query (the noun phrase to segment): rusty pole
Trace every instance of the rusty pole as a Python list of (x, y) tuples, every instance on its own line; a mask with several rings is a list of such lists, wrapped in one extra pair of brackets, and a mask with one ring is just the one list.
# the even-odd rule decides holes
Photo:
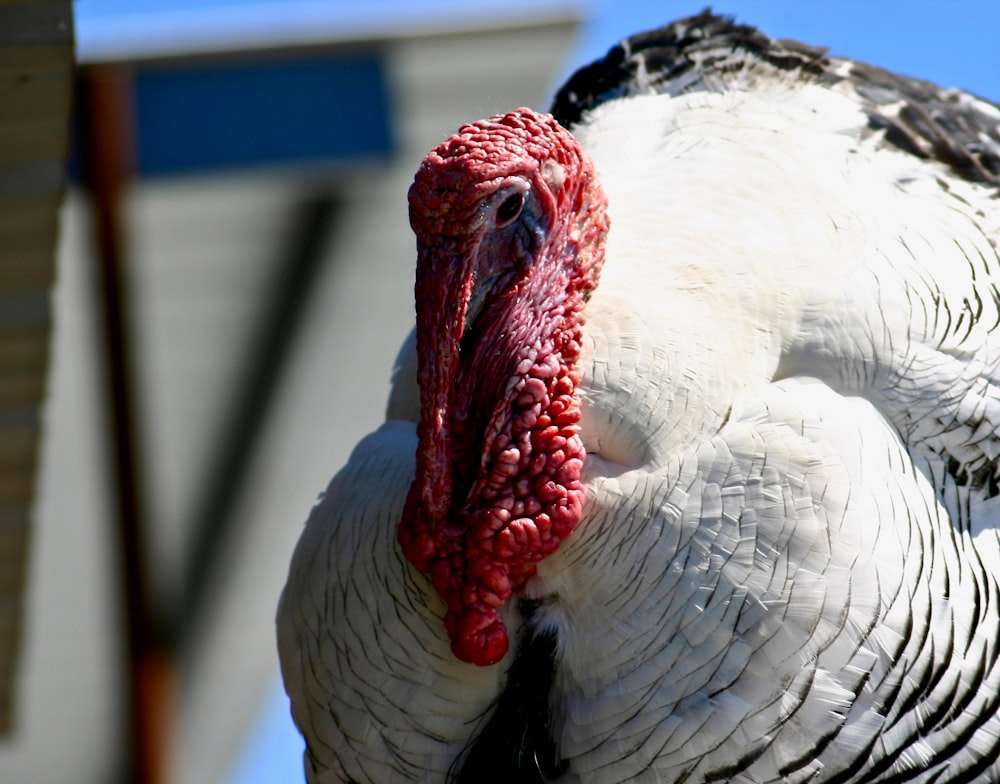
[(174, 716), (175, 663), (150, 584), (145, 537), (141, 466), (127, 312), (127, 250), (122, 208), (123, 196), (135, 168), (131, 73), (126, 65), (103, 64), (84, 67), (79, 72), (79, 105), (82, 175), (91, 197), (96, 258), (105, 347), (110, 434), (117, 501), (117, 531), (120, 547), (127, 668), (128, 753), (126, 780), (134, 784), (168, 784), (169, 747)]

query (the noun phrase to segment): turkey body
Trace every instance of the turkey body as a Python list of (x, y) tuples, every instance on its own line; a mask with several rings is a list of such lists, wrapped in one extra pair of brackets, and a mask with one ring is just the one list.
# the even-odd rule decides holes
[(633, 39), (572, 79), (556, 99), (555, 112), (593, 162), (610, 218), (600, 282), (586, 301), (577, 369), (586, 499), (579, 524), (498, 610), (515, 642), (500, 662), (481, 667), (455, 658), (443, 622), (446, 603), (400, 550), (396, 533), (414, 475), (421, 412), (413, 341), (401, 353), (385, 425), (362, 441), (313, 511), (295, 553), (277, 618), (282, 670), (296, 722), (308, 741), (304, 762), (310, 782), (498, 781), (633, 782), (986, 782), (1000, 779), (1000, 464), (1000, 110), (981, 101), (765, 37), (707, 13)]

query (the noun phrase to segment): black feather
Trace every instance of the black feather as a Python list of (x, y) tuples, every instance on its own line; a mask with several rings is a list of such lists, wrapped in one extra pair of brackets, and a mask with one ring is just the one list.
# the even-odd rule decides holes
[(521, 603), (521, 610), (526, 616), (514, 661), (509, 669), (505, 688), (493, 705), (486, 724), (459, 758), (449, 778), (450, 784), (540, 784), (560, 778), (566, 770), (567, 764), (560, 759), (557, 746), (552, 737), (550, 696), (556, 671), (557, 635), (553, 628), (535, 629), (530, 620), (536, 606), (526, 601)]
[(868, 126), (886, 145), (919, 157), (939, 161), (967, 180), (1000, 188), (1000, 123), (987, 101), (957, 89), (944, 89), (930, 82), (899, 75), (878, 67), (826, 55), (828, 50), (793, 41), (772, 39), (752, 26), (738, 24), (707, 9), (701, 13), (625, 39), (610, 50), (606, 56), (576, 71), (558, 92), (550, 110), (560, 123), (571, 128), (591, 109), (613, 99), (649, 93), (676, 95), (692, 91), (718, 90), (739, 78), (772, 76), (792, 72), (804, 82), (821, 83), (853, 96), (868, 117)]

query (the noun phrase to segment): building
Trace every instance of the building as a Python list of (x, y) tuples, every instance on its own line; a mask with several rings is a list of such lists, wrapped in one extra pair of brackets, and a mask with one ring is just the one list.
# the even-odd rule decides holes
[[(101, 784), (126, 779), (137, 732), (153, 732), (153, 759), (134, 760), (132, 781), (222, 782), (277, 672), (272, 616), (293, 545), (312, 503), (358, 438), (380, 421), (395, 351), (412, 323), (413, 243), (406, 220), (406, 190), (423, 153), (464, 121), (522, 105), (544, 107), (577, 31), (578, 15), (570, 3), (512, 2), (489, 18), (444, 7), (425, 17), (401, 3), (380, 18), (332, 4), (217, 2), (214, 13), (182, 3), (89, 2), (76, 4), (81, 126), (76, 155), (83, 181), (93, 182), (91, 123), (104, 116), (98, 140), (117, 134), (112, 153), (135, 148), (117, 185), (122, 319), (133, 456), (124, 477), (134, 485), (135, 513), (126, 524), (140, 523), (145, 600), (130, 607), (121, 566), (121, 480), (113, 446), (123, 409), (109, 403), (106, 303), (100, 295), (92, 199), (72, 183), (62, 208), (50, 327), (48, 378), (32, 514), (21, 516), (19, 547), (29, 540), (28, 556), (2, 572), (11, 619), (20, 607), (20, 638), (13, 620), (0, 627), (0, 662), (14, 661), (12, 729), (0, 743), (0, 779)], [(156, 643), (138, 678), (155, 679), (153, 714), (132, 714), (126, 621), (137, 608)], [(32, 0), (19, 4), (49, 21), (72, 4)], [(68, 29), (56, 43), (68, 51)]]

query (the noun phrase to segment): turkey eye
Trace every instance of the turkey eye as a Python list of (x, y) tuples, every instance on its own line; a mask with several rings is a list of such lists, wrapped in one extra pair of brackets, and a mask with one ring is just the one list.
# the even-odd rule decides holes
[(496, 212), (496, 226), (499, 228), (505, 226), (518, 217), (522, 209), (525, 200), (521, 194), (513, 194), (502, 202)]

